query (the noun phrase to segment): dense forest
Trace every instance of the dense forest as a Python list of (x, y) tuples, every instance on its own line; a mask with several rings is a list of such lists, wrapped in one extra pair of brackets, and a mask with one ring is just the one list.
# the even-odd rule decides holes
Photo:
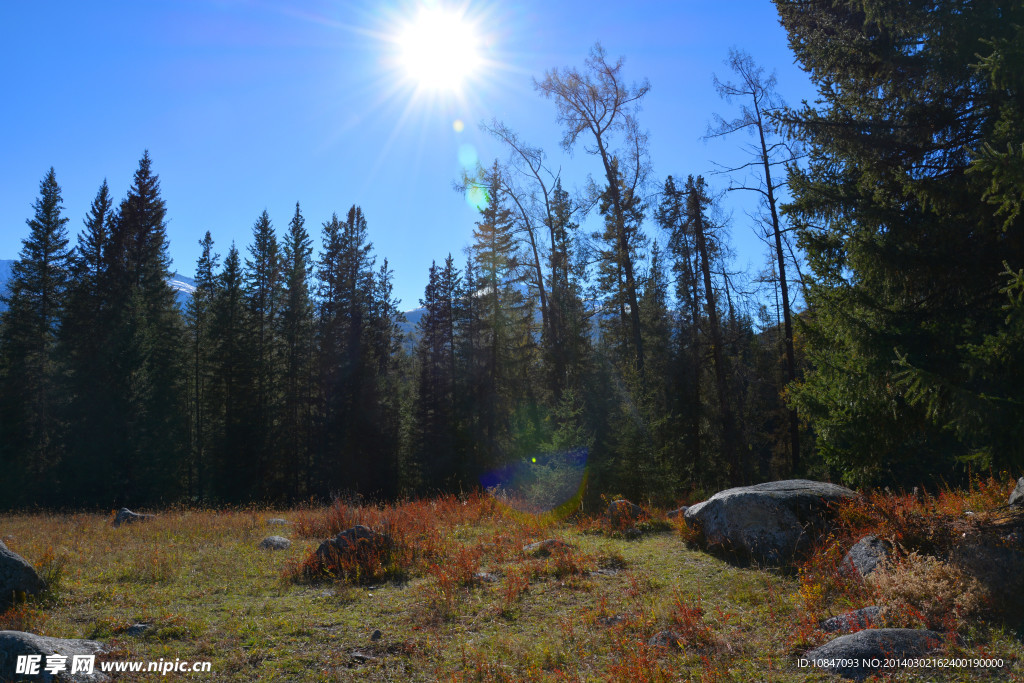
[(775, 1), (794, 54), (817, 88), (816, 101), (787, 107), (764, 70), (737, 50), (717, 86), (725, 101), (706, 135), (753, 142), (745, 182), (730, 187), (758, 194), (769, 268), (744, 277), (729, 270), (728, 193), (715, 194), (703, 168), (655, 179), (640, 109), (649, 85), (626, 81), (622, 65), (597, 46), (580, 69), (553, 69), (537, 82), (538, 106), (551, 106), (563, 131), (562, 149), (593, 155), (598, 173), (579, 187), (549, 170), (548, 157), (498, 120), (487, 126), (509, 155), (461, 179), (462, 189), (485, 197), (465, 257), (439, 254), (428, 272), (415, 336), (404, 337), (389, 263), (372, 252), (372, 224), (357, 205), (310, 231), (299, 203), (283, 230), (264, 211), (255, 221), (249, 246), (220, 245), (206, 232), (195, 271), (196, 290), (182, 309), (169, 285), (167, 211), (150, 155), (143, 155), (126, 196), (118, 203), (103, 182), (73, 246), (55, 171), (43, 178), (0, 316), (0, 506), (97, 507), (169, 504), (234, 504), (357, 495), (383, 499), (471, 489), (501, 480), (493, 474), (522, 465), (522, 483), (554, 486), (582, 467), (588, 503), (606, 492), (665, 503), (713, 487), (800, 475), (862, 485), (927, 485), (1024, 463), (1024, 4), (995, 1), (898, 3)]

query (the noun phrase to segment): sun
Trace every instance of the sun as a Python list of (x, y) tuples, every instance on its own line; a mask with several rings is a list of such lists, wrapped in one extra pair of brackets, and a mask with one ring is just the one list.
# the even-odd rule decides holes
[(461, 12), (436, 8), (421, 8), (415, 19), (404, 28), (398, 36), (399, 58), (407, 76), (419, 87), (427, 90), (456, 92), (460, 91), (467, 80), (473, 77), (481, 65), (480, 46), (476, 26), (467, 20)]

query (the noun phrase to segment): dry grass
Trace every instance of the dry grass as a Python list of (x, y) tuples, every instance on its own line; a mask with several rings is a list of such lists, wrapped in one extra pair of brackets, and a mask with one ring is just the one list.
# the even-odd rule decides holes
[[(878, 520), (914, 518), (911, 503), (874, 498), (868, 508), (844, 512), (848, 521), (818, 548), (819, 556), (797, 575), (735, 566), (688, 548), (678, 535), (688, 533), (682, 521), (630, 540), (602, 528), (599, 520), (562, 521), (520, 513), (485, 495), (409, 502), (388, 506), (338, 504), (323, 509), (164, 512), (150, 522), (112, 529), (108, 515), (0, 515), (0, 535), (10, 547), (59, 580), (50, 595), (0, 615), (0, 628), (19, 628), (61, 637), (94, 637), (110, 644), (127, 658), (212, 660), (214, 673), (194, 680), (243, 681), (681, 681), (826, 680), (796, 666), (796, 656), (828, 638), (816, 627), (819, 618), (871, 603), (883, 588), (843, 579), (834, 570), (843, 545), (863, 530), (883, 530)], [(309, 583), (295, 580), (321, 541), (357, 523), (390, 533), (396, 541), (394, 557), (386, 562), (401, 572), (376, 576), (337, 573), (332, 580)], [(887, 594), (926, 615), (957, 604), (956, 582), (938, 585), (953, 570), (919, 563), (894, 568)], [(1021, 642), (1009, 631), (993, 625), (963, 650), (1019, 661)], [(544, 557), (528, 557), (521, 547), (552, 536), (573, 546)], [(277, 553), (258, 549), (259, 539), (272, 534), (291, 536), (293, 547)], [(679, 635), (679, 648), (648, 646), (649, 638), (668, 629)], [(975, 680), (949, 670), (937, 673), (936, 680)], [(292, 519), (291, 527), (268, 527), (270, 516)], [(150, 625), (142, 636), (127, 635), (136, 622)], [(959, 612), (965, 622), (975, 618), (973, 602)], [(381, 640), (369, 639), (375, 628), (383, 632)], [(871, 511), (885, 504), (889, 516)], [(962, 504), (979, 493), (961, 495)], [(938, 507), (953, 505), (948, 495)]]

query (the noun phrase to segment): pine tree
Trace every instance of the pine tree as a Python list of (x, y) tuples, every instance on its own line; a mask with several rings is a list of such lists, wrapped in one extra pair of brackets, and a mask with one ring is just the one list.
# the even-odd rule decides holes
[(687, 180), (685, 191), (687, 196), (686, 214), (687, 230), (693, 234), (697, 261), (703, 282), (704, 305), (710, 339), (721, 431), (722, 455), (729, 468), (729, 479), (735, 485), (743, 482), (745, 475), (737, 449), (734, 417), (728, 381), (729, 371), (725, 364), (724, 340), (716, 295), (711, 276), (713, 247), (710, 240), (712, 228), (707, 218), (706, 211), (711, 202), (703, 178), (699, 176), (695, 179), (691, 175)]
[[(910, 4), (890, 7), (852, 1), (824, 4), (775, 1), (798, 62), (811, 73), (819, 92), (817, 103), (786, 114), (789, 124), (810, 151), (807, 164), (790, 170), (789, 185), (794, 198), (788, 208), (815, 276), (809, 290), (805, 332), (812, 369), (793, 397), (817, 433), (823, 458), (849, 481), (864, 484), (890, 481), (907, 484), (956, 473), (958, 461), (975, 459), (984, 467), (1024, 462), (1019, 438), (992, 439), (995, 433), (971, 425), (996, 424), (995, 416), (965, 402), (955, 411), (956, 396), (987, 393), (973, 371), (972, 351), (1005, 324), (1005, 261), (1014, 269), (1024, 262), (1024, 243), (1018, 237), (1021, 219), (984, 200), (994, 177), (984, 170), (985, 143), (994, 139), (1006, 144), (1005, 112), (1020, 111), (1020, 93), (990, 78), (984, 59), (1019, 37), (1024, 7), (1004, 2)], [(1001, 374), (1020, 385), (1020, 375), (1008, 365)]]
[(104, 288), (110, 304), (101, 329), (104, 346), (103, 366), (108, 374), (107, 388), (111, 401), (111, 429), (104, 439), (113, 473), (110, 479), (101, 483), (96, 496), (114, 504), (135, 504), (140, 501), (175, 500), (178, 494), (187, 452), (187, 423), (183, 365), (183, 328), (174, 290), (169, 286), (170, 266), (165, 220), (166, 209), (148, 152), (142, 158), (126, 198), (121, 202), (104, 255), (105, 269)]
[(106, 269), (104, 254), (108, 246), (111, 226), (116, 217), (108, 186), (104, 180), (85, 219), (84, 232), (80, 233), (77, 247), (73, 256), (72, 277), (61, 327), (59, 349), (64, 371), (63, 388), (68, 401), (64, 411), (65, 430), (62, 436), (67, 454), (67, 482), (64, 488), (66, 500), (83, 504), (94, 503), (94, 484), (110, 477), (109, 460), (102, 447), (109, 426), (107, 412), (108, 388), (104, 371), (104, 324), (109, 314), (109, 295), (105, 289)]
[(285, 463), (278, 458), (279, 372), (280, 349), (277, 332), (281, 290), (281, 268), (278, 244), (268, 213), (264, 210), (253, 226), (253, 238), (243, 275), (248, 321), (252, 327), (250, 333), (250, 355), (253, 371), (252, 418), (253, 439), (257, 451), (251, 464), (260, 496), (276, 495), (279, 499), (283, 493)]
[(483, 464), (490, 466), (502, 463), (511, 456), (513, 445), (510, 440), (510, 418), (520, 398), (524, 396), (529, 379), (532, 340), (530, 335), (531, 313), (521, 287), (520, 257), (514, 237), (512, 214), (507, 206), (499, 167), (496, 161), (487, 177), (488, 185), (485, 189), (487, 200), (474, 229), (470, 253), (475, 266), (477, 289), (467, 295), (477, 298), (479, 322), (478, 346), (473, 350), (477, 365), (471, 376), (476, 385), (471, 391), (479, 402), (475, 407), (478, 412)]
[(415, 454), (421, 491), (430, 492), (454, 488), (461, 473), (456, 460), (456, 415), (455, 410), (456, 390), (455, 345), (453, 311), (457, 275), (450, 254), (443, 270), (432, 263), (421, 305), (425, 310), (418, 326), (419, 340), (416, 350), (418, 369), (416, 393), (416, 441)]
[(30, 232), (13, 267), (8, 294), (2, 298), (7, 307), (0, 324), (0, 377), (3, 383), (0, 392), (0, 455), (3, 459), (0, 468), (7, 473), (2, 491), (11, 499), (28, 503), (54, 499), (58, 482), (56, 468), (61, 459), (58, 385), (59, 369), (55, 352), (61, 316), (66, 302), (71, 266), (66, 226), (68, 219), (62, 215), (61, 191), (52, 167), (40, 183), (40, 197), (33, 203), (34, 217), (27, 220)]
[(695, 477), (703, 468), (702, 458), (705, 452), (701, 424), (705, 414), (702, 379), (706, 346), (701, 332), (703, 320), (700, 314), (703, 288), (698, 273), (695, 238), (690, 229), (691, 225), (687, 218), (686, 193), (676, 186), (673, 176), (669, 176), (664, 184), (661, 202), (655, 214), (656, 221), (669, 235), (668, 249), (672, 255), (675, 297), (679, 306), (675, 347), (671, 374), (673, 384), (676, 388), (672, 402), (674, 414), (680, 416), (681, 424), (676, 428), (681, 432), (682, 452), (685, 456), (679, 464), (680, 469)]
[(238, 249), (232, 244), (217, 280), (217, 291), (213, 306), (213, 326), (211, 330), (213, 375), (216, 383), (209, 391), (210, 407), (207, 414), (216, 435), (214, 442), (215, 454), (211, 459), (214, 472), (211, 487), (216, 498), (229, 502), (244, 502), (253, 496), (259, 482), (255, 480), (253, 462), (258, 445), (255, 441), (252, 429), (253, 366), (249, 355), (251, 326), (245, 301), (244, 278)]
[(218, 293), (218, 285), (215, 273), (218, 266), (219, 255), (213, 253), (213, 238), (208, 230), (200, 242), (201, 254), (196, 265), (195, 289), (187, 303), (185, 313), (189, 343), (190, 408), (191, 412), (190, 428), (191, 456), (188, 463), (186, 479), (186, 493), (191, 500), (205, 499), (209, 493), (210, 456), (214, 439), (213, 425), (209, 415), (210, 392), (215, 380), (212, 364), (214, 309)]
[(311, 269), (312, 242), (304, 226), (305, 222), (297, 202), (296, 209), (283, 242), (282, 277), (283, 287), (278, 334), (282, 344), (282, 380), (281, 446), (286, 457), (290, 497), (295, 499), (312, 488), (308, 478), (312, 472), (312, 441), (315, 343), (313, 309), (309, 288)]

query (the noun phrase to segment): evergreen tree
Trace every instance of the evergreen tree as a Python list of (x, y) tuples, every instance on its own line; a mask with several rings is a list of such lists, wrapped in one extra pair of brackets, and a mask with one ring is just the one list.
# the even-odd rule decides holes
[(209, 413), (210, 400), (209, 395), (216, 378), (213, 372), (213, 352), (214, 348), (213, 325), (218, 292), (218, 284), (215, 272), (218, 266), (219, 255), (213, 253), (213, 238), (208, 230), (203, 239), (199, 241), (202, 251), (197, 262), (194, 291), (188, 300), (185, 313), (189, 346), (189, 381), (191, 418), (190, 423), (191, 456), (188, 463), (186, 478), (186, 491), (190, 499), (205, 499), (209, 492), (209, 483), (210, 456), (215, 436)]
[(253, 239), (243, 275), (248, 322), (252, 326), (249, 338), (251, 349), (249, 355), (252, 365), (253, 393), (251, 397), (252, 429), (255, 433), (253, 439), (256, 450), (252, 464), (258, 495), (276, 495), (279, 499), (283, 493), (285, 463), (279, 461), (277, 443), (278, 436), (277, 421), (279, 410), (279, 367), (280, 349), (277, 334), (281, 287), (281, 268), (278, 244), (268, 213), (264, 210), (253, 226)]
[[(987, 142), (1019, 144), (1019, 128), (1006, 127), (1006, 116), (1020, 120), (1020, 92), (993, 77), (988, 60), (1019, 38), (1024, 12), (1019, 3), (998, 2), (909, 4), (883, 7), (852, 0), (828, 4), (775, 1), (798, 62), (812, 75), (820, 94), (816, 103), (787, 114), (788, 122), (810, 151), (806, 166), (791, 169), (789, 184), (795, 199), (788, 208), (815, 276), (809, 290), (805, 332), (812, 369), (795, 394), (795, 402), (817, 431), (822, 456), (849, 481), (865, 484), (887, 481), (909, 484), (954, 473), (957, 461), (976, 459), (985, 467), (1024, 462), (1024, 450), (1013, 432), (979, 427), (1003, 422), (977, 404), (955, 398), (988, 393), (972, 354), (1006, 324), (1005, 264), (1024, 264), (1024, 243), (1018, 237), (1021, 219), (1009, 205), (985, 202), (1000, 176), (984, 163)], [(1020, 387), (1017, 370), (1008, 364), (998, 374)], [(1004, 72), (1019, 81), (1019, 69)]]
[(454, 297), (457, 291), (457, 274), (450, 254), (442, 270), (432, 263), (421, 305), (425, 310), (418, 324), (419, 341), (416, 350), (418, 369), (416, 400), (416, 458), (421, 489), (428, 492), (455, 488), (462, 473), (456, 459), (456, 417), (455, 413), (456, 385), (454, 322)]
[(103, 448), (108, 422), (107, 410), (108, 390), (104, 368), (104, 343), (103, 326), (109, 314), (109, 295), (105, 288), (106, 269), (104, 254), (108, 244), (111, 226), (116, 217), (106, 181), (104, 180), (92, 204), (74, 254), (68, 301), (61, 324), (59, 349), (64, 371), (64, 388), (67, 401), (64, 412), (65, 431), (62, 436), (67, 454), (67, 481), (63, 491), (67, 500), (82, 504), (95, 502), (93, 487), (110, 476), (109, 460)]
[(312, 488), (308, 478), (312, 472), (312, 442), (315, 340), (312, 302), (309, 289), (311, 270), (312, 242), (304, 226), (305, 222), (297, 202), (296, 209), (283, 243), (282, 277), (283, 287), (278, 333), (282, 346), (282, 387), (281, 444), (286, 462), (286, 478), (290, 485), (289, 494), (295, 499)]
[(121, 203), (104, 255), (105, 269), (104, 288), (110, 304), (101, 329), (105, 354), (102, 364), (106, 372), (111, 414), (110, 428), (104, 440), (112, 467), (112, 477), (101, 484), (96, 498), (117, 504), (176, 499), (187, 449), (183, 359), (183, 327), (174, 291), (168, 284), (170, 273), (165, 219), (166, 209), (148, 152), (142, 157), (129, 192)]
[(334, 216), (324, 227), (324, 247), (319, 266), (320, 413), (318, 470), (322, 479), (321, 493), (346, 490), (367, 495), (389, 495), (397, 490), (398, 454), (396, 403), (391, 403), (394, 396), (386, 394), (395, 356), (400, 347), (400, 336), (395, 328), (396, 304), (391, 298), (391, 274), (385, 262), (382, 270), (375, 272), (365, 217), (359, 207), (352, 206), (343, 224)]
[(213, 306), (213, 327), (210, 332), (215, 383), (208, 392), (211, 406), (206, 412), (215, 432), (214, 480), (211, 484), (216, 498), (230, 502), (242, 502), (250, 499), (259, 484), (255, 479), (254, 457), (260, 444), (255, 442), (252, 423), (253, 366), (249, 355), (251, 326), (245, 301), (244, 276), (238, 249), (232, 244), (217, 280), (217, 291)]
[(530, 377), (531, 353), (533, 342), (530, 334), (531, 312), (523, 292), (520, 259), (513, 234), (512, 213), (507, 207), (499, 165), (495, 163), (492, 170), (486, 177), (489, 183), (485, 190), (487, 200), (474, 229), (470, 251), (476, 270), (476, 289), (467, 294), (477, 300), (479, 334), (475, 335), (478, 346), (473, 351), (477, 366), (471, 369), (470, 381), (477, 383), (470, 391), (476, 397), (483, 462), (487, 466), (502, 464), (510, 457), (513, 449), (510, 419), (520, 399), (526, 395)]
[(27, 220), (30, 232), (13, 267), (8, 294), (1, 298), (7, 307), (0, 324), (0, 442), (1, 469), (6, 473), (1, 491), (12, 499), (27, 503), (55, 499), (57, 466), (61, 459), (58, 384), (59, 376), (56, 352), (59, 322), (66, 302), (71, 266), (66, 225), (68, 219), (62, 215), (61, 191), (52, 167), (40, 183), (40, 197), (33, 203), (34, 217)]
[(691, 175), (687, 180), (685, 191), (687, 196), (686, 211), (687, 230), (694, 236), (695, 254), (703, 284), (705, 313), (708, 327), (713, 365), (721, 430), (722, 455), (728, 466), (729, 478), (734, 485), (741, 483), (746, 478), (737, 447), (734, 417), (728, 381), (729, 371), (725, 364), (724, 340), (716, 295), (711, 276), (714, 247), (711, 238), (712, 227), (707, 218), (707, 209), (711, 202), (703, 178), (699, 176), (695, 179)]

